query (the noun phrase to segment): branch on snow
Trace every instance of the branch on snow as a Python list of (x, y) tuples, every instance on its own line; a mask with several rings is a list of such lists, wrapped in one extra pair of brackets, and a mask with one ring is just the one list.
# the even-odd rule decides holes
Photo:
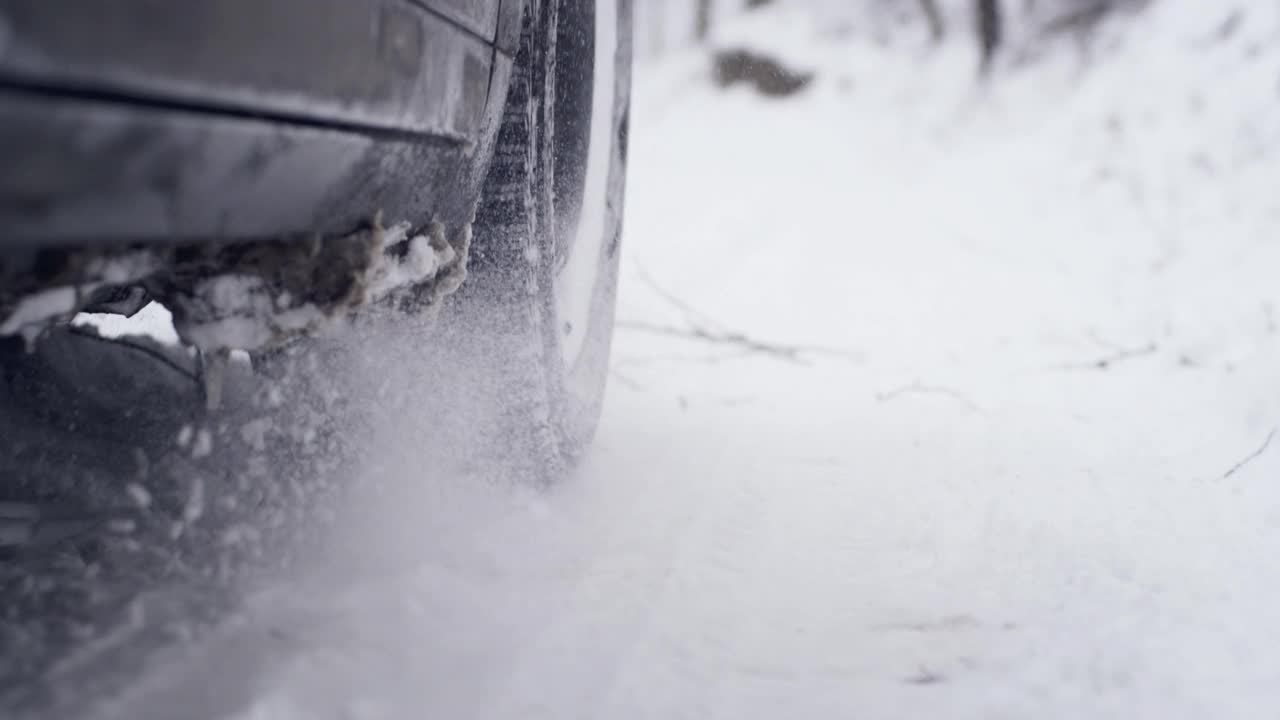
[(632, 330), (667, 336), (698, 340), (711, 343), (733, 345), (749, 351), (768, 355), (792, 362), (803, 363), (802, 354), (808, 352), (818, 352), (818, 349), (781, 345), (756, 340), (741, 333), (733, 332), (714, 332), (695, 326), (684, 328), (640, 322), (618, 322), (618, 328)]
[(963, 405), (968, 409), (974, 412), (982, 412), (982, 408), (961, 392), (946, 387), (938, 386), (924, 385), (917, 382), (888, 391), (877, 393), (876, 400), (881, 403), (888, 402), (903, 396), (912, 394), (935, 395), (949, 398)]
[(645, 389), (641, 384), (629, 377), (619, 372), (615, 369), (610, 369), (610, 376), (617, 382), (635, 391), (642, 391)]
[(1157, 352), (1158, 347), (1154, 342), (1141, 347), (1120, 350), (1091, 362), (1079, 364), (1070, 364), (1058, 366), (1054, 369), (1067, 370), (1108, 370), (1122, 362), (1152, 355)]
[(1229, 478), (1248, 464), (1263, 454), (1268, 449), (1278, 430), (1273, 428), (1260, 447), (1248, 456), (1239, 462), (1224, 474), (1223, 478), (1224, 480)]
[(658, 284), (640, 264), (636, 263), (637, 274), (642, 283), (683, 315), (687, 328), (642, 322), (617, 322), (617, 328), (738, 347), (747, 351), (758, 353), (801, 364), (805, 363), (804, 355), (819, 355), (843, 358), (855, 362), (863, 359), (858, 353), (836, 348), (813, 346), (780, 344), (758, 340), (740, 332), (729, 330), (716, 330), (709, 327), (723, 325), (693, 307)]

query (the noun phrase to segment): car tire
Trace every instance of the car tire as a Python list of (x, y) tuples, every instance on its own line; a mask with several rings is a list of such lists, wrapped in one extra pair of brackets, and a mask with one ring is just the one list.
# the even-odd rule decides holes
[(544, 481), (560, 476), (575, 463), (592, 439), (600, 415), (608, 367), (619, 265), (631, 75), (631, 1), (623, 0), (536, 0), (526, 5), (522, 35), (495, 153), (477, 211), (468, 277), (440, 317), (447, 331), (466, 336), (449, 344), (470, 349), (461, 372), (471, 372), (467, 401), (487, 396), (488, 420), (483, 422), (484, 450), (514, 461), (518, 471)]

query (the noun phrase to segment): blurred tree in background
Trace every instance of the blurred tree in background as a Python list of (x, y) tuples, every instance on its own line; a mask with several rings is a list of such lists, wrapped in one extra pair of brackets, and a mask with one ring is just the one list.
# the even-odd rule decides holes
[(696, 0), (697, 4), (695, 16), (695, 36), (697, 40), (701, 42), (707, 40), (710, 30), (712, 19), (712, 0)]
[(984, 74), (989, 70), (996, 51), (1000, 45), (1003, 33), (1003, 18), (999, 0), (975, 0), (976, 16), (975, 25), (980, 49), (981, 69)]
[(935, 44), (940, 43), (944, 40), (946, 32), (945, 23), (943, 16), (936, 0), (917, 0), (919, 3), (929, 28), (931, 38)]
[(1040, 52), (1058, 40), (1067, 38), (1085, 49), (1098, 26), (1108, 18), (1119, 13), (1138, 10), (1155, 0), (647, 0), (635, 4), (639, 34), (638, 53), (643, 59), (695, 44), (714, 42), (718, 25), (741, 13), (774, 3), (813, 7), (828, 17), (841, 16), (848, 25), (870, 33), (880, 42), (906, 32), (924, 33), (925, 41), (936, 46), (946, 42), (970, 42), (977, 51), (980, 71), (985, 74), (1005, 62), (1016, 64)]

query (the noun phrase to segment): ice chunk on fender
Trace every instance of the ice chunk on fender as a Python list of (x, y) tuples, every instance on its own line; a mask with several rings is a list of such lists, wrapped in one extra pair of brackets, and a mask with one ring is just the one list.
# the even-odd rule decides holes
[(280, 248), (236, 270), (196, 281), (188, 292), (178, 293), (172, 299), (175, 329), (184, 340), (206, 352), (230, 349), (254, 350), (277, 345), (293, 337), (316, 332), (335, 319), (372, 303), (408, 298), (429, 307), (457, 288), (464, 276), (471, 235), (469, 222), (450, 235), (443, 223), (432, 221), (424, 234), (411, 234), (411, 224), (403, 221), (384, 228), (376, 219), (372, 227), (328, 244), (309, 254)]

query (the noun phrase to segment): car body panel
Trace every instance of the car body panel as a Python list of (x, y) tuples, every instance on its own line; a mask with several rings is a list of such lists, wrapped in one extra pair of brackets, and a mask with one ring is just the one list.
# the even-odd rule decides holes
[(466, 218), (475, 201), (501, 111), (512, 59), (494, 43), (520, 12), (522, 0), (66, 0), (0, 0), (0, 211), (0, 249), (139, 242), (182, 243), (347, 233), (382, 213), (387, 220), (423, 223), (435, 216)]
[(440, 14), (475, 33), (489, 42), (494, 40), (498, 23), (500, 0), (477, 1), (473, 0), (413, 0), (418, 4), (432, 11)]
[[(0, 0), (0, 14), (9, 35), (0, 54), (0, 82), (67, 92), (80, 92), (342, 125), (412, 132), (471, 139), (478, 128), (482, 103), (470, 89), (488, 82), (497, 16), (497, 0), (468, 1), (474, 15), (489, 24), (487, 39), (470, 33), (441, 15), (406, 0), (218, 0), (214, 2), (176, 2), (172, 0), (85, 0), (51, 3), (46, 0)], [(452, 0), (434, 0), (447, 6), (459, 5)]]
[(301, 234), (334, 235), (353, 231), (380, 213), (389, 221), (408, 219), (416, 224), (434, 217), (465, 223), (479, 190), (510, 73), (511, 59), (498, 55), (475, 144), (404, 135), (384, 136), (237, 116), (210, 115), (179, 109), (147, 107), (96, 100), (0, 91), (0, 228), (0, 250), (140, 241), (177, 244), (224, 239), (264, 239)]

